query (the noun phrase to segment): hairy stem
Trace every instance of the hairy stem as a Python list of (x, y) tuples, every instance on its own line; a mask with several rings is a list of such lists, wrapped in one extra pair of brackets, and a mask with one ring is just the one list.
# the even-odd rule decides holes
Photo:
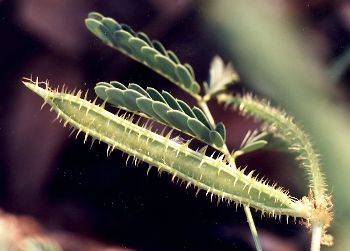
[(251, 116), (265, 123), (269, 126), (267, 129), (277, 136), (280, 137), (288, 143), (291, 151), (298, 153), (298, 159), (302, 168), (306, 171), (309, 183), (309, 187), (313, 194), (317, 207), (325, 203), (327, 187), (326, 185), (324, 176), (321, 171), (319, 159), (318, 155), (315, 151), (311, 142), (307, 134), (294, 123), (292, 118), (289, 117), (284, 113), (275, 108), (271, 107), (268, 102), (256, 99), (249, 95), (243, 96), (236, 96), (221, 94), (218, 98), (218, 102), (225, 102), (225, 103), (239, 109), (244, 115)]
[(329, 226), (333, 218), (331, 197), (327, 193), (327, 187), (323, 173), (321, 171), (319, 158), (307, 134), (295, 124), (292, 118), (287, 116), (284, 112), (270, 106), (268, 102), (259, 100), (254, 98), (250, 95), (240, 96), (235, 96), (224, 94), (218, 96), (218, 102), (225, 102), (225, 103), (239, 109), (244, 115), (251, 116), (260, 121), (264, 122), (270, 132), (286, 141), (289, 145), (290, 150), (297, 153), (300, 165), (306, 172), (309, 183), (309, 187), (311, 192), (308, 199), (310, 205), (313, 209), (309, 216), (308, 220), (312, 229), (312, 244), (311, 251), (319, 250), (321, 244), (332, 245), (332, 236), (326, 235), (326, 231)]
[[(248, 205), (244, 205), (244, 209), (249, 226), (255, 245), (257, 251), (262, 251), (262, 249), (258, 235), (253, 218), (251, 212), (251, 211)], [(215, 121), (213, 117), (207, 104), (207, 100), (204, 96), (201, 100), (198, 100), (198, 104), (202, 109), (208, 118), (210, 123), (211, 123), (212, 127), (215, 127)], [(235, 160), (231, 155), (228, 148), (226, 142), (223, 147), (226, 157), (229, 161), (230, 164), (235, 168), (236, 168)]]

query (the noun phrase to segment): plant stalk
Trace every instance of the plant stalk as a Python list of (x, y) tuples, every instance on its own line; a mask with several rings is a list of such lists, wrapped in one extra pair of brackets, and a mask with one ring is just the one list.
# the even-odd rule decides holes
[[(262, 251), (261, 243), (260, 242), (256, 228), (249, 206), (245, 205), (244, 204), (244, 209), (249, 227), (254, 241), (255, 246), (257, 251)], [(206, 115), (207, 116), (212, 127), (215, 128), (215, 121), (213, 117), (207, 104), (207, 101), (210, 101), (204, 97), (201, 99), (197, 99), (198, 104), (203, 111)], [(230, 164), (236, 169), (235, 159), (232, 157), (230, 153), (226, 143), (224, 143), (223, 149), (226, 156)]]
[(261, 243), (260, 242), (257, 231), (255, 225), (249, 206), (245, 205), (244, 204), (244, 209), (247, 219), (247, 221), (249, 225), (251, 233), (252, 234), (255, 245), (257, 251), (262, 251)]
[(322, 224), (315, 222), (312, 225), (312, 232), (311, 247), (311, 251), (320, 251), (321, 242), (322, 232), (323, 227)]

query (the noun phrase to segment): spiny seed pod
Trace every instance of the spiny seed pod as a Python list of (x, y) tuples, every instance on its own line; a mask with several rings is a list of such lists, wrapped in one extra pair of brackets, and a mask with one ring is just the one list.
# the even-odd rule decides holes
[(219, 201), (233, 202), (239, 204), (249, 205), (265, 214), (276, 217), (282, 215), (308, 218), (310, 213), (310, 208), (299, 201), (291, 197), (283, 189), (268, 185), (268, 181), (258, 180), (250, 172), (247, 176), (243, 170), (236, 169), (222, 159), (223, 155), (216, 158), (206, 156), (204, 151), (195, 151), (189, 148), (188, 142), (182, 143), (172, 139), (170, 134), (164, 136), (154, 133), (151, 129), (133, 122), (132, 117), (128, 119), (123, 115), (117, 116), (107, 111), (102, 107), (81, 98), (81, 91), (77, 95), (51, 90), (45, 82), (45, 88), (41, 88), (38, 82), (34, 82), (28, 79), (24, 79), (23, 83), (31, 90), (43, 98), (57, 114), (65, 126), (69, 124), (80, 132), (85, 132), (85, 142), (88, 136), (103, 142), (108, 145), (107, 152), (109, 153), (115, 149), (125, 152), (136, 159), (147, 163), (158, 168), (160, 172), (164, 171), (176, 178), (180, 179), (197, 188), (204, 191), (212, 197), (216, 196)]

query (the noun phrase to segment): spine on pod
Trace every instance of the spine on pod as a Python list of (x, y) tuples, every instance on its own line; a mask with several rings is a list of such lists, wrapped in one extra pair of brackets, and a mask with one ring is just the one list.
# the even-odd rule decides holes
[(63, 121), (65, 125), (69, 124), (81, 132), (85, 133), (85, 139), (90, 136), (107, 144), (109, 150), (118, 149), (133, 157), (170, 174), (175, 178), (180, 179), (197, 188), (215, 197), (220, 201), (232, 202), (247, 205), (256, 209), (267, 215), (276, 217), (281, 215), (308, 218), (311, 209), (300, 201), (293, 198), (284, 190), (275, 186), (270, 186), (266, 180), (258, 180), (252, 176), (253, 171), (247, 175), (241, 170), (232, 168), (220, 158), (207, 157), (203, 152), (198, 152), (190, 149), (186, 143), (179, 143), (169, 137), (160, 136), (146, 128), (132, 122), (132, 119), (128, 119), (123, 116), (117, 116), (107, 111), (101, 107), (84, 99), (80, 99), (81, 91), (77, 95), (51, 90), (46, 83), (46, 88), (40, 88), (39, 83), (29, 80), (23, 80), (25, 85), (44, 99), (45, 103), (49, 104)]

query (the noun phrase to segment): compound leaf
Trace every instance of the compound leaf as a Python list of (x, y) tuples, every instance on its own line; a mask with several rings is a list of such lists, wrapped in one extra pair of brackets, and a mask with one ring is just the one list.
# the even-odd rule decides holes
[(167, 50), (164, 47), (159, 41), (155, 40), (151, 41), (145, 33), (141, 32), (136, 32), (129, 26), (125, 24), (120, 24), (112, 18), (105, 17), (97, 12), (92, 12), (85, 21), (87, 28), (105, 43), (137, 61), (142, 63), (180, 87), (191, 95), (197, 97), (200, 90), (199, 84), (195, 81), (193, 69), (188, 63), (182, 64), (179, 59), (173, 51)]

